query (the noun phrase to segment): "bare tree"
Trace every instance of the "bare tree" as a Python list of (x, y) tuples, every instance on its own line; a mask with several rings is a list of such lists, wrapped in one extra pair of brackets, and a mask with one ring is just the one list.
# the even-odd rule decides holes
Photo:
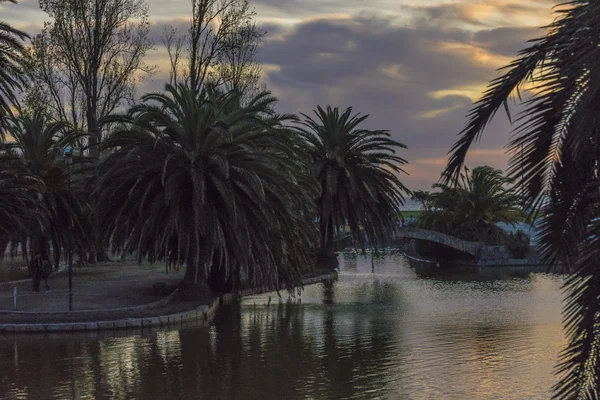
[(202, 85), (208, 81), (244, 92), (257, 87), (261, 72), (260, 66), (256, 61), (256, 53), (264, 35), (263, 31), (258, 28), (254, 20), (256, 13), (250, 6), (248, 0), (192, 0), (192, 16), (189, 29), (186, 35), (179, 35), (174, 27), (166, 27), (163, 36), (163, 43), (167, 49), (170, 61), (170, 83), (175, 84), (184, 80), (194, 91), (200, 91)]
[[(101, 119), (134, 98), (136, 84), (148, 74), (152, 74), (153, 68), (144, 63), (143, 58), (152, 45), (149, 36), (148, 7), (143, 0), (40, 0), (40, 6), (54, 21), (45, 23), (42, 33), (33, 39), (30, 55), (32, 82), (32, 95), (47, 99), (47, 106), (57, 117), (72, 122), (75, 127), (88, 130), (90, 146), (99, 143), (102, 137)], [(98, 156), (97, 147), (91, 146), (90, 155)]]
[(179, 74), (181, 75), (180, 69), (181, 61), (183, 56), (185, 41), (185, 37), (181, 35), (178, 35), (177, 29), (171, 26), (164, 26), (162, 37), (162, 42), (167, 50), (170, 62), (169, 81), (170, 84), (176, 86)]
[(217, 58), (217, 63), (215, 67), (215, 77), (219, 83), (224, 85), (229, 90), (234, 90), (243, 93), (251, 93), (259, 90), (259, 83), (262, 72), (262, 66), (257, 61), (257, 53), (265, 32), (257, 27), (256, 23), (253, 21), (242, 26), (234, 33), (225, 38), (223, 47)]
[(32, 111), (40, 107), (44, 107), (46, 112), (59, 120), (69, 121), (75, 129), (82, 130), (86, 129), (85, 108), (85, 103), (80, 81), (74, 72), (65, 66), (60, 57), (55, 46), (51, 45), (48, 34), (42, 34), (33, 38), (26, 65), (26, 70), (30, 79), (23, 106)]

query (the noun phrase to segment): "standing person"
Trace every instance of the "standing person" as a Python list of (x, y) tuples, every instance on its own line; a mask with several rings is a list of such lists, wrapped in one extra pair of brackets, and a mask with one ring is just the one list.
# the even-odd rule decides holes
[[(53, 266), (47, 254), (41, 257), (40, 270), (40, 276), (43, 280), (44, 278), (45, 286), (45, 291), (47, 292), (51, 290), (48, 283), (48, 279), (52, 273), (52, 268)], [(38, 283), (38, 291), (39, 289), (39, 281)]]

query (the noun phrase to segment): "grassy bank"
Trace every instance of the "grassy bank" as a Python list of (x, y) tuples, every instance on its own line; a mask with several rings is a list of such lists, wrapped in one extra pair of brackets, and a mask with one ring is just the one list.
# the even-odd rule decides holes
[(403, 214), (404, 218), (418, 218), (422, 212), (419, 210), (416, 211), (402, 211), (402, 216)]

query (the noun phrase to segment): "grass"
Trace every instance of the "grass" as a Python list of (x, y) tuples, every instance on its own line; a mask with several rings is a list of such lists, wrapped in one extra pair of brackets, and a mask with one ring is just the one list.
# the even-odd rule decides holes
[(402, 211), (402, 216), (403, 214), (404, 218), (418, 218), (422, 212), (419, 210), (416, 211)]
[(12, 259), (7, 257), (0, 261), (0, 282), (4, 282), (8, 281), (24, 279), (28, 277), (29, 274), (26, 262), (23, 259), (19, 258)]

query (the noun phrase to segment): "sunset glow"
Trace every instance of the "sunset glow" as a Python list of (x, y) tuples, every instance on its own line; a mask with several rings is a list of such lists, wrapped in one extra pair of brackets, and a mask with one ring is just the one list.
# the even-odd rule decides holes
[[(389, 129), (395, 138), (406, 144), (410, 150), (407, 184), (412, 189), (426, 189), (437, 180), (448, 150), (462, 128), (471, 103), (477, 100), (489, 81), (498, 75), (497, 69), (509, 63), (528, 40), (543, 35), (539, 27), (553, 21), (552, 7), (558, 2), (553, 0), (533, 0), (519, 1), (497, 0), (482, 1), (478, 0), (406, 0), (402, 1), (376, 0), (370, 2), (339, 0), (298, 1), (294, 0), (254, 0), (257, 20), (268, 33), (259, 54), (262, 63), (266, 87), (278, 96), (280, 112), (309, 112), (317, 104), (345, 107), (351, 104), (358, 111), (370, 114), (369, 128)], [(161, 28), (167, 23), (183, 30), (187, 27), (190, 4), (187, 0), (148, 0), (156, 49), (146, 58), (148, 63), (157, 66), (157, 73), (139, 88), (138, 93), (160, 89), (168, 76), (168, 61), (160, 39)], [(22, 0), (17, 7), (0, 6), (0, 12), (8, 22), (34, 35), (47, 17), (38, 9), (37, 0)], [(501, 150), (508, 140), (511, 128), (506, 118), (502, 117), (491, 126), (480, 147), (495, 152), (493, 157), (482, 157), (482, 161), (504, 169), (508, 158)], [(423, 164), (437, 166), (429, 171), (422, 171)], [(481, 158), (474, 154), (472, 161)]]

